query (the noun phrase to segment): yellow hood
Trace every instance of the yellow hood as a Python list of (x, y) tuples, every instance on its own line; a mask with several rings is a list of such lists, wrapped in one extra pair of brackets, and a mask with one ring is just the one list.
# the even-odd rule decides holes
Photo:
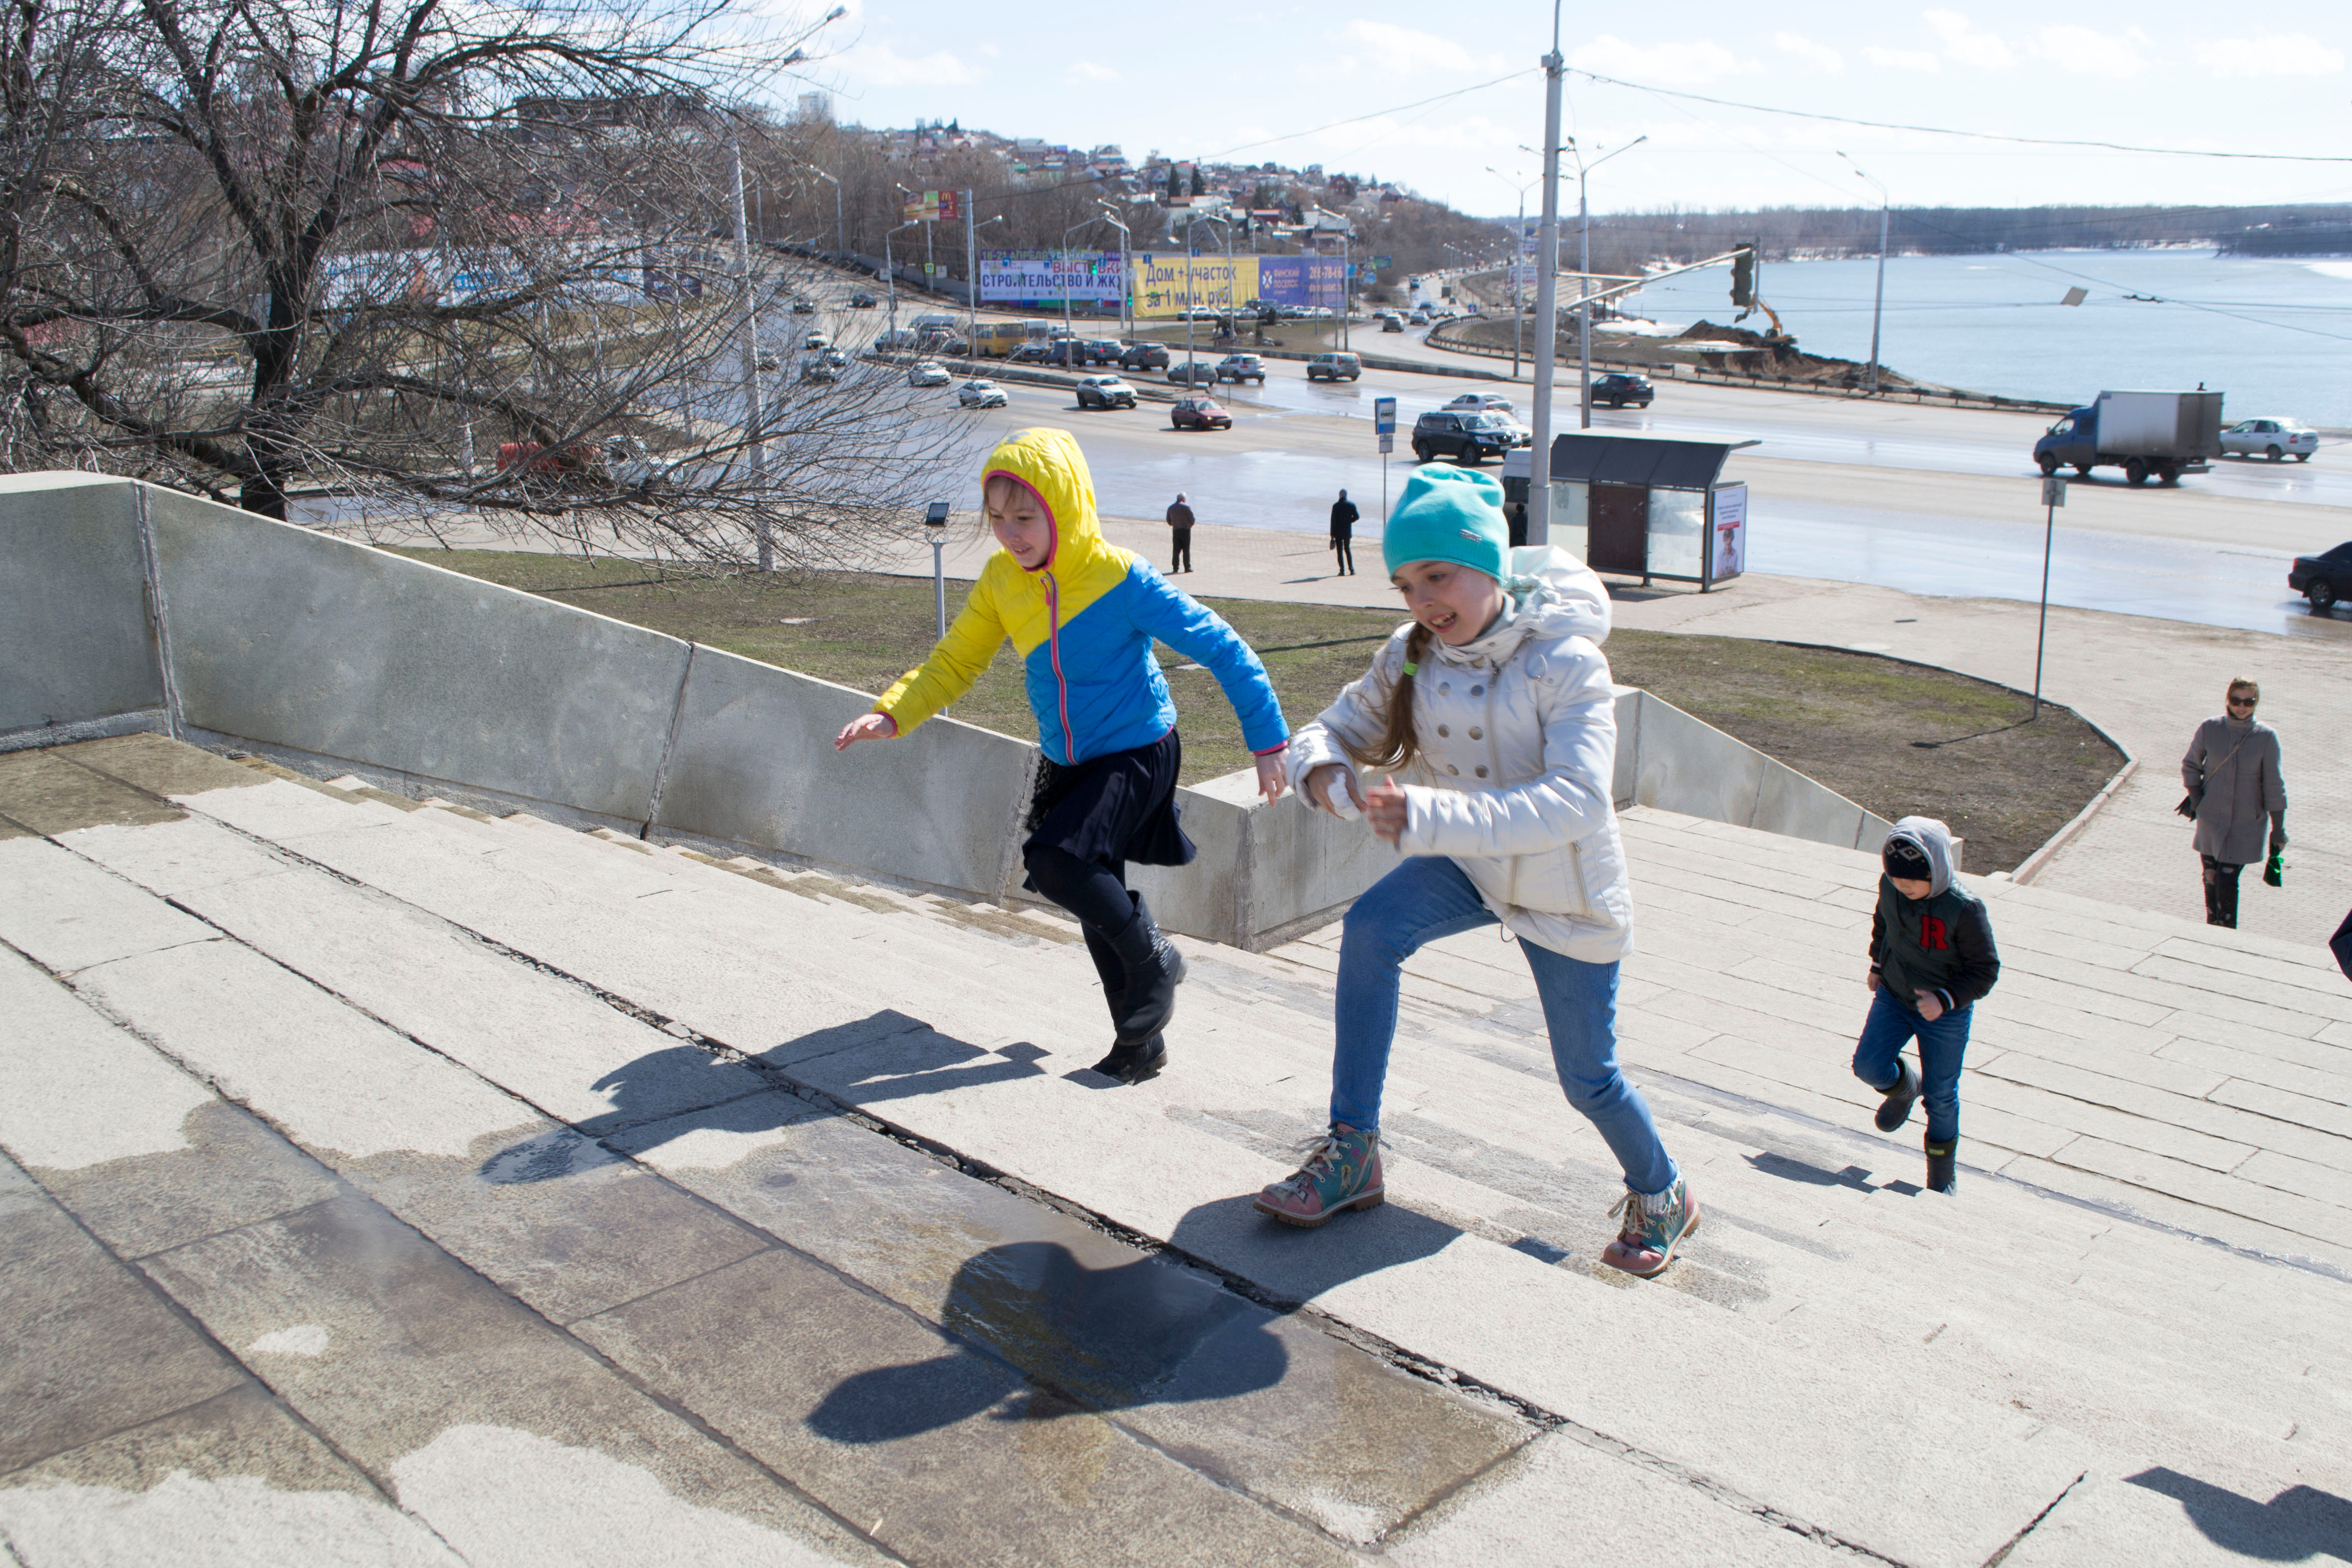
[[(1039, 571), (1050, 570), (1066, 581), (1113, 551), (1102, 534), (1089, 468), (1075, 437), (1065, 430), (1040, 427), (1013, 432), (993, 449), (983, 467), (982, 484), (997, 474), (1009, 475), (1034, 491), (1044, 504), (1055, 531), (1055, 546)], [(1118, 552), (1119, 570), (1125, 569), (1126, 552)]]

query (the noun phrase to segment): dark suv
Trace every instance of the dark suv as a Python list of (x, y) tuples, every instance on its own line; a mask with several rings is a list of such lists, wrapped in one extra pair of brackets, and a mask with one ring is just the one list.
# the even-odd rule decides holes
[(1165, 369), (1170, 363), (1170, 352), (1166, 346), (1158, 342), (1144, 342), (1130, 344), (1117, 358), (1122, 369)]
[(1623, 373), (1611, 373), (1595, 377), (1591, 383), (1591, 395), (1592, 403), (1616, 408), (1631, 404), (1646, 409), (1654, 401), (1654, 390), (1651, 383), (1640, 375)]
[(2294, 558), (2288, 578), (2289, 588), (2305, 595), (2315, 613), (2325, 615), (2330, 613), (2336, 603), (2352, 594), (2352, 541), (2319, 555)]
[(1514, 431), (1496, 416), (1480, 413), (1460, 413), (1442, 410), (1420, 416), (1412, 434), (1412, 451), (1419, 461), (1444, 458), (1473, 466), (1490, 457), (1501, 458), (1514, 447)]

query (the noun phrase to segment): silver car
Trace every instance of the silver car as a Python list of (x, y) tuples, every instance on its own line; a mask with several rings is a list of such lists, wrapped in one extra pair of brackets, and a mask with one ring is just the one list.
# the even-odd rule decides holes
[(2276, 462), (2290, 455), (2307, 462), (2319, 445), (2316, 431), (2296, 420), (2274, 417), (2261, 417), (2241, 420), (2221, 431), (2221, 448), (2225, 455), (2259, 456)]
[(915, 363), (908, 370), (907, 379), (908, 386), (918, 388), (950, 385), (951, 378), (944, 367), (935, 361), (925, 360)]
[(983, 379), (968, 381), (957, 388), (958, 404), (966, 408), (992, 408), (1007, 406), (1007, 395), (994, 382)]

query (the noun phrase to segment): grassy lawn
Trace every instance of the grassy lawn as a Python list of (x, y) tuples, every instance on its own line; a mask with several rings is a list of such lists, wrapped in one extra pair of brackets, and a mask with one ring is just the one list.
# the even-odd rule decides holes
[[(2028, 700), (1982, 681), (1879, 658), (1743, 639), (1619, 631), (1605, 645), (1618, 680), (1644, 688), (1889, 818), (1916, 812), (1941, 817), (1969, 841), (1967, 866), (1977, 872), (2011, 868), (2072, 817), (2122, 763), (2118, 754), (2071, 712), (2045, 703), (2040, 722), (2025, 723)], [(876, 694), (922, 659), (935, 631), (931, 584), (919, 579), (846, 574), (768, 579), (665, 575), (635, 563), (515, 552), (410, 549), (402, 554)], [(1374, 648), (1401, 620), (1392, 613), (1242, 600), (1209, 600), (1265, 662), (1292, 727), (1307, 722), (1367, 666)], [(1212, 677), (1164, 647), (1157, 650), (1179, 708), (1188, 784), (1249, 766), (1235, 717)], [(1036, 735), (1016, 663), (1006, 650), (952, 713), (959, 719), (1029, 740)], [(951, 616), (969, 585), (949, 584)]]

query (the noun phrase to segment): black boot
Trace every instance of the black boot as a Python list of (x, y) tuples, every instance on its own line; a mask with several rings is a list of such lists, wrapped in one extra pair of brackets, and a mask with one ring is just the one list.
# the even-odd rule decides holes
[(2216, 870), (2215, 902), (2218, 918), (2210, 922), (2229, 929), (2235, 929), (2238, 924), (2240, 879), (2242, 867), (2223, 864)]
[(1956, 1161), (1957, 1137), (1939, 1142), (1931, 1139), (1926, 1141), (1927, 1175), (1926, 1185), (1929, 1191), (1949, 1194), (1956, 1191)]
[(1119, 1043), (1139, 1045), (1160, 1033), (1173, 1015), (1176, 987), (1186, 976), (1182, 958), (1156, 926), (1141, 895), (1133, 895), (1135, 914), (1128, 925), (1109, 938), (1112, 946), (1124, 967), (1126, 983), (1115, 1018)]
[(1143, 1042), (1130, 1044), (1123, 1041), (1115, 1045), (1106, 1057), (1093, 1066), (1092, 1070), (1129, 1085), (1139, 1083), (1155, 1075), (1165, 1067), (1168, 1054), (1163, 1037), (1155, 1033)]
[(1898, 1079), (1895, 1085), (1883, 1091), (1885, 1099), (1874, 1116), (1874, 1124), (1882, 1132), (1891, 1132), (1899, 1129), (1906, 1123), (1921, 1092), (1921, 1083), (1917, 1074), (1905, 1058), (1898, 1056)]

